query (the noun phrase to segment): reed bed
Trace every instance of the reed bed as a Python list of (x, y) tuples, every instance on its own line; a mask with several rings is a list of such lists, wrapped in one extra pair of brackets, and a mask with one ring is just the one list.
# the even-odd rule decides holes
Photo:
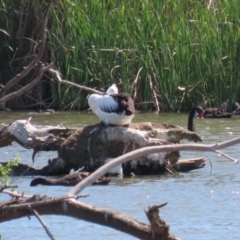
[[(209, 7), (207, 1), (148, 1), (144, 0), (131, 2), (127, 0), (117, 1), (100, 1), (96, 0), (91, 2), (81, 1), (62, 1), (62, 4), (55, 8), (54, 23), (54, 31), (51, 35), (54, 61), (63, 72), (66, 78), (71, 79), (77, 83), (99, 88), (106, 88), (113, 82), (122, 82), (122, 89), (129, 92), (133, 91), (132, 87), (138, 71), (142, 67), (140, 77), (137, 81), (137, 96), (136, 101), (140, 108), (151, 109), (155, 107), (155, 100), (152, 95), (154, 90), (157, 96), (161, 109), (168, 111), (176, 111), (181, 105), (181, 109), (188, 109), (194, 104), (204, 103), (209, 106), (218, 106), (228, 99), (232, 103), (239, 95), (239, 58), (240, 36), (239, 25), (240, 13), (238, 9), (238, 1), (216, 1)], [(80, 107), (84, 106), (85, 101), (83, 97)]]
[[(135, 97), (135, 102), (139, 109), (150, 110), (156, 110), (159, 105), (161, 111), (167, 111), (188, 110), (193, 105), (219, 106), (229, 98), (229, 106), (231, 111), (231, 103), (239, 98), (240, 82), (238, 81), (240, 73), (239, 69), (240, 61), (240, 19), (239, 2), (235, 0), (230, 2), (225, 0), (217, 1), (171, 0), (155, 1), (144, 0), (134, 1), (123, 0), (119, 1), (110, 0), (106, 1), (102, 0), (85, 1), (81, 0), (56, 1), (52, 9), (51, 23), (49, 27), (49, 35), (51, 58), (55, 65), (61, 72), (64, 78), (87, 86), (99, 89), (106, 89), (114, 82), (119, 83), (123, 91), (132, 93)], [(86, 101), (87, 92), (79, 92), (70, 87), (56, 85), (56, 91), (59, 101), (59, 108), (64, 108), (74, 102), (74, 109), (88, 109)], [(135, 78), (140, 69), (139, 77)], [(75, 101), (79, 96), (80, 100)]]

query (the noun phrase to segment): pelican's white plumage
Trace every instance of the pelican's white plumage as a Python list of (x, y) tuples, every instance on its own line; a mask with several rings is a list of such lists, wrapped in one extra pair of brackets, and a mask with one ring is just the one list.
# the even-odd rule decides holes
[(114, 84), (107, 90), (106, 94), (102, 95), (98, 94), (91, 94), (88, 99), (88, 103), (93, 112), (97, 115), (101, 122), (102, 122), (106, 125), (126, 125), (130, 124), (134, 116), (135, 111), (134, 104), (134, 103), (130, 95), (126, 93), (118, 93), (118, 90), (116, 84)]
[[(123, 176), (123, 171), (122, 164), (119, 165), (115, 167), (108, 171), (110, 172), (107, 173), (115, 175), (116, 174), (119, 176)], [(105, 161), (105, 163), (107, 163), (115, 159), (116, 158), (107, 158)]]

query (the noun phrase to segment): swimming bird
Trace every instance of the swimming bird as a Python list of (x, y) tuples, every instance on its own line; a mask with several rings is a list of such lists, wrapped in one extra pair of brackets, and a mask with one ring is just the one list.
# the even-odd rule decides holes
[(224, 110), (223, 110), (216, 108), (207, 108), (203, 110), (203, 117), (206, 118), (231, 118), (232, 114), (227, 112)]
[[(38, 177), (40, 178), (35, 178), (31, 181), (30, 186), (37, 186), (38, 184), (47, 185), (53, 185), (70, 186), (74, 186), (90, 175), (90, 173), (88, 172), (74, 172), (76, 173), (66, 175), (66, 176), (56, 179), (44, 178)], [(91, 185), (105, 185), (109, 183), (111, 179), (103, 176), (96, 181)]]
[(130, 124), (134, 116), (136, 111), (135, 112), (134, 102), (131, 96), (127, 93), (118, 93), (118, 90), (116, 84), (114, 84), (107, 90), (106, 94), (91, 94), (88, 99), (88, 103), (93, 112), (97, 115), (100, 120), (105, 126), (112, 125), (119, 125), (121, 126)]
[(193, 123), (193, 119), (195, 115), (196, 111), (198, 114), (199, 118), (203, 119), (204, 118), (203, 115), (203, 110), (200, 106), (196, 106), (192, 108), (189, 114), (188, 121), (188, 130), (191, 131), (195, 132), (195, 127)]

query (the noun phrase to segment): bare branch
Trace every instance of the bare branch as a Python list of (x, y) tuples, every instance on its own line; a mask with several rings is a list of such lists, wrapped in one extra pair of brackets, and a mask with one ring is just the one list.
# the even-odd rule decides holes
[[(7, 92), (10, 88), (16, 84), (30, 72), (35, 66), (41, 58), (43, 54), (45, 48), (46, 36), (46, 30), (48, 21), (48, 17), (50, 8), (52, 1), (53, 0), (49, 1), (45, 15), (42, 30), (42, 35), (40, 41), (41, 42), (40, 47), (38, 54), (34, 60), (27, 66), (26, 66), (20, 74), (18, 74), (7, 83), (0, 91), (0, 97), (2, 92), (3, 93)], [(5, 97), (0, 99), (0, 104), (4, 103), (10, 99), (12, 99), (12, 97), (7, 97), (8, 95)], [(29, 85), (25, 86), (26, 87)]]
[(214, 152), (219, 149), (221, 149), (240, 143), (240, 137), (231, 140), (220, 143), (207, 145), (208, 144), (186, 144), (168, 145), (148, 147), (141, 148), (128, 153), (119, 157), (118, 157), (112, 161), (109, 162), (101, 167), (69, 191), (68, 195), (76, 195), (82, 191), (85, 188), (90, 185), (100, 177), (107, 173), (109, 170), (121, 164), (126, 162), (148, 154), (163, 152), (180, 151), (205, 151)]
[(53, 64), (49, 64), (49, 65), (45, 67), (41, 66), (40, 70), (39, 70), (38, 74), (35, 79), (28, 84), (17, 91), (11, 93), (0, 99), (0, 104), (9, 101), (9, 100), (17, 97), (22, 95), (22, 94), (35, 86), (41, 79), (41, 78), (45, 72), (49, 70), (52, 65)]
[(45, 230), (47, 234), (50, 238), (51, 240), (55, 240), (55, 239), (49, 230), (44, 222), (41, 218), (39, 214), (37, 212), (37, 210), (36, 212), (33, 208), (32, 209), (30, 205), (29, 207), (31, 211), (32, 211), (39, 221)]
[(154, 102), (158, 113), (159, 111), (160, 113), (160, 109), (158, 100), (157, 95), (152, 82), (151, 77), (149, 74), (148, 77), (150, 85), (151, 90), (153, 93)]
[(153, 236), (151, 227), (147, 224), (140, 222), (133, 218), (124, 215), (120, 213), (108, 210), (101, 208), (93, 207), (89, 205), (83, 203), (77, 202), (75, 199), (69, 200), (57, 198), (52, 199), (48, 198), (41, 201), (34, 202), (30, 203), (10, 205), (8, 206), (6, 205), (0, 208), (0, 222), (2, 222), (20, 218), (26, 216), (33, 215), (33, 211), (29, 211), (29, 206), (40, 214), (43, 215), (48, 214), (53, 214), (74, 217), (72, 218), (80, 219), (105, 226), (113, 228), (119, 230), (136, 237), (139, 239), (147, 239), (151, 240), (158, 239), (157, 236)]
[(77, 84), (73, 82), (67, 80), (63, 80), (61, 77), (60, 71), (59, 73), (57, 70), (52, 69), (48, 70), (53, 74), (54, 74), (57, 80), (57, 82), (59, 82), (61, 84), (66, 84), (71, 86), (76, 87), (80, 89), (82, 89), (95, 93), (99, 94), (103, 94), (103, 92), (97, 90), (84, 86)]
[(18, 186), (16, 185), (6, 185), (0, 188), (0, 192), (1, 192), (6, 189), (9, 188), (18, 188)]
[(34, 195), (25, 195), (24, 193), (20, 194), (19, 193), (6, 190), (5, 190), (1, 191), (1, 192), (9, 195), (13, 197), (20, 198), (30, 198)]
[(235, 163), (239, 163), (237, 162), (239, 161), (231, 157), (226, 154), (222, 153), (221, 151), (215, 150), (215, 152), (227, 158)]
[(134, 81), (132, 85), (132, 90), (134, 93), (133, 98), (134, 102), (137, 96), (137, 85), (139, 78), (140, 73), (143, 67), (141, 67), (138, 72)]

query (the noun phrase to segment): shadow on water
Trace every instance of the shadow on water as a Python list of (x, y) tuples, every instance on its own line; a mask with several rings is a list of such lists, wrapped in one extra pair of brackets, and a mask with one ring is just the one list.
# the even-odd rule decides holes
[[(138, 176), (126, 178), (113, 178), (108, 186), (92, 186), (85, 189), (83, 194), (91, 194), (88, 198), (80, 199), (86, 203), (121, 212), (147, 223), (144, 211), (151, 205), (168, 202), (167, 206), (161, 209), (161, 216), (170, 226), (171, 232), (183, 239), (205, 240), (234, 239), (239, 239), (240, 219), (240, 166), (214, 153), (202, 152), (181, 152), (182, 158), (205, 157), (207, 165), (202, 169), (183, 174), (184, 178), (178, 178), (166, 176)], [(78, 238), (91, 240), (107, 238), (117, 240), (134, 238), (112, 229), (67, 217), (54, 216), (42, 216), (56, 240), (74, 238)], [(32, 116), (31, 123), (42, 125), (53, 125), (62, 124), (69, 127), (79, 127), (98, 122), (97, 116), (91, 114), (75, 112), (61, 112), (53, 114), (41, 114), (22, 112), (5, 113), (0, 112), (0, 124), (7, 124), (17, 119), (27, 119)], [(194, 119), (197, 131), (202, 137), (205, 143), (212, 143), (224, 141), (238, 136), (240, 131), (240, 117), (234, 117), (230, 119), (212, 119), (206, 120)], [(0, 224), (0, 231), (3, 239), (17, 240), (22, 238), (39, 239), (48, 239), (45, 232), (34, 216), (30, 219), (24, 218)], [(65, 195), (71, 187), (47, 186), (28, 187), (33, 177), (22, 177), (15, 180), (19, 187), (19, 191), (28, 194), (39, 194), (53, 196)], [(134, 118), (134, 122), (147, 121), (175, 124), (186, 127), (187, 123), (187, 114), (157, 114), (141, 113)], [(23, 148), (16, 144), (12, 146), (0, 149), (1, 161), (12, 159), (18, 155), (23, 163), (31, 164), (31, 151)], [(36, 157), (35, 167), (43, 167), (49, 158), (57, 157), (57, 152), (40, 152)], [(239, 160), (239, 144), (221, 151)], [(9, 197), (1, 194), (0, 201)], [(212, 170), (209, 162), (211, 160)]]

